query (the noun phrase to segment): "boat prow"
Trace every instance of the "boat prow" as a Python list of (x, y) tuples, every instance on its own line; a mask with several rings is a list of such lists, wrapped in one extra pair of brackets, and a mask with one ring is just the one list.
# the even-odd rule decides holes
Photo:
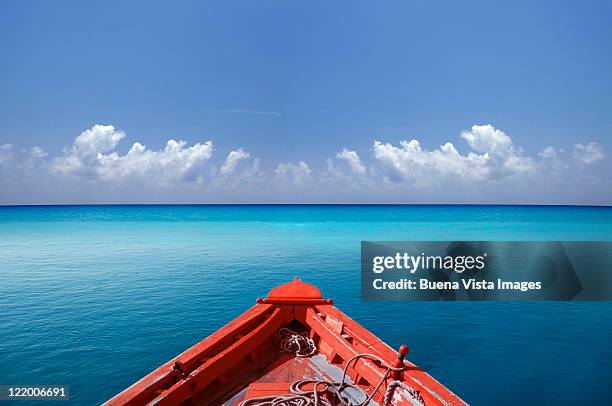
[(104, 405), (240, 405), (244, 406), (267, 405), (363, 405), (367, 404), (390, 405), (466, 405), (464, 401), (422, 370), (405, 359), (409, 349), (403, 345), (398, 353), (335, 307), (330, 299), (323, 299), (319, 289), (296, 278), (292, 281), (272, 289), (266, 299), (258, 299), (254, 306), (219, 330), (157, 369), (108, 401)]

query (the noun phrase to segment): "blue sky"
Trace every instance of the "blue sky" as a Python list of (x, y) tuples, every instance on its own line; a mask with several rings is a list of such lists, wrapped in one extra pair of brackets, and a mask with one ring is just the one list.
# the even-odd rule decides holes
[[(0, 203), (276, 201), (343, 201), (543, 203), (612, 204), (609, 181), (612, 120), (612, 4), (608, 2), (443, 2), (129, 2), (5, 1), (0, 4), (0, 56), (0, 184)], [(163, 150), (169, 139), (186, 140), (185, 148), (211, 140), (213, 148), (192, 158), (151, 155), (150, 159), (175, 159), (172, 165), (151, 164), (149, 172), (128, 169), (143, 164), (118, 160), (105, 164), (93, 155), (79, 157), (79, 172), (64, 165), (77, 136), (95, 125), (112, 126), (121, 140), (96, 153), (125, 155), (136, 141), (152, 152)], [(468, 143), (461, 133), (474, 133), (473, 125), (489, 125), (512, 140), (502, 154)], [(219, 180), (219, 172), (231, 151), (244, 151), (230, 179)], [(451, 162), (437, 156), (438, 147), (450, 141), (462, 158)], [(415, 156), (399, 142), (417, 139), (421, 150), (434, 153)], [(558, 172), (552, 179), (551, 158), (540, 155), (548, 146), (554, 149)], [(469, 153), (486, 156), (487, 162), (464, 162)], [(519, 159), (531, 169), (505, 171)], [(375, 150), (375, 140), (397, 149)], [(354, 166), (353, 155), (342, 154), (343, 148), (357, 155), (361, 166)], [(44, 186), (50, 182), (63, 185), (55, 191)], [(550, 188), (526, 189), (524, 185), (546, 185)], [(31, 147), (40, 147), (33, 164)], [(495, 132), (482, 129), (479, 136), (487, 137)], [(523, 190), (523, 195), (506, 192), (512, 188)], [(483, 169), (482, 176), (464, 176)], [(94, 136), (112, 137), (109, 131)]]

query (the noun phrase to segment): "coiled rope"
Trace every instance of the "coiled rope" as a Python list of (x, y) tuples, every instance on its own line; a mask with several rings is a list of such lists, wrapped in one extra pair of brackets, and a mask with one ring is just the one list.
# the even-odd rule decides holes
[(317, 350), (316, 346), (313, 340), (309, 338), (305, 332), (300, 334), (288, 328), (281, 328), (278, 332), (278, 336), (276, 344), (285, 352), (293, 353), (298, 357), (307, 357), (315, 354)]
[[(333, 399), (337, 399), (342, 406), (364, 406), (369, 404), (386, 379), (391, 371), (404, 371), (404, 366), (396, 368), (388, 364), (381, 358), (372, 354), (365, 353), (356, 355), (348, 360), (343, 370), (342, 378), (339, 382), (324, 380), (298, 380), (292, 383), (289, 389), (291, 394), (275, 396), (260, 397), (241, 401), (240, 406), (333, 406), (330, 400), (322, 395), (326, 393), (331, 394)], [(346, 381), (348, 368), (354, 362), (363, 358), (379, 362), (387, 369), (376, 386), (363, 402), (355, 403), (342, 394), (348, 387), (361, 391), (357, 386)], [(307, 357), (315, 354), (317, 350), (313, 340), (307, 337), (305, 333), (299, 334), (287, 328), (283, 328), (279, 330), (277, 343), (284, 351), (293, 353), (298, 357)], [(420, 404), (425, 405), (424, 401), (419, 392), (400, 381), (395, 380), (390, 382), (385, 393), (383, 406), (390, 405), (395, 388), (402, 387)], [(312, 391), (306, 391), (301, 388), (307, 385), (313, 385)]]

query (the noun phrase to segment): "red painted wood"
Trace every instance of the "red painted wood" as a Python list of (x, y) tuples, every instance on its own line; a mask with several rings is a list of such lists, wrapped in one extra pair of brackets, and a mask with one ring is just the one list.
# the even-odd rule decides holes
[(268, 396), (272, 396), (280, 394), (290, 394), (289, 388), (291, 384), (286, 382), (282, 383), (275, 382), (271, 383), (267, 382), (260, 382), (256, 383), (250, 384), (244, 397), (244, 400)]
[(190, 374), (188, 379), (179, 381), (166, 392), (155, 399), (155, 404), (162, 405), (176, 405), (188, 398), (207, 385), (220, 377), (234, 366), (240, 363), (250, 353), (252, 348), (255, 348), (266, 340), (273, 340), (276, 332), (283, 324), (282, 311), (276, 308), (272, 316), (246, 336), (240, 339), (225, 350), (198, 368)]
[(323, 299), (320, 290), (314, 286), (303, 282), (298, 278), (294, 278), (292, 281), (274, 288), (270, 291), (267, 298), (263, 299), (263, 303), (277, 304), (304, 305), (311, 305), (328, 303), (328, 301)]
[[(397, 359), (398, 353), (389, 346), (342, 312), (334, 306), (316, 306), (316, 309), (323, 314), (328, 314), (335, 318), (343, 321), (345, 325), (345, 330), (350, 332), (351, 336), (355, 338), (366, 346), (366, 350), (385, 359), (393, 360)], [(449, 404), (465, 404), (462, 400), (432, 377), (417, 366), (405, 359), (403, 364), (407, 367), (403, 374), (403, 378), (418, 388), (421, 388), (428, 393), (435, 397), (440, 396)]]
[(152, 400), (157, 396), (156, 392), (161, 391), (173, 384), (177, 376), (173, 368), (175, 361), (180, 361), (187, 366), (194, 365), (198, 359), (205, 358), (206, 354), (210, 354), (217, 347), (233, 334), (251, 328), (251, 324), (273, 309), (273, 305), (259, 304), (254, 306), (247, 311), (207, 338), (184, 352), (174, 359), (169, 361), (134, 384), (124, 391), (105, 403), (105, 405), (141, 405), (146, 404)]
[[(339, 379), (331, 373), (340, 374), (348, 359), (360, 353), (370, 353), (381, 357), (388, 364), (405, 365), (405, 370), (398, 376), (411, 387), (420, 392), (427, 405), (466, 405), (462, 400), (418, 367), (406, 360), (398, 360), (398, 353), (360, 325), (332, 305), (330, 300), (324, 300), (319, 289), (294, 278), (291, 282), (272, 289), (267, 299), (259, 299), (256, 305), (213, 334), (148, 375), (110, 400), (104, 405), (180, 405), (188, 401), (191, 405), (227, 403), (233, 405), (248, 397), (266, 396), (271, 393), (285, 394), (291, 382), (309, 375), (314, 379)], [(293, 328), (303, 329), (316, 341), (320, 354), (314, 358), (296, 358), (290, 354), (280, 353), (274, 344), (278, 329), (289, 324)], [(370, 393), (384, 375), (385, 368), (377, 362), (361, 359), (349, 368), (349, 376), (365, 392)], [(409, 395), (402, 389), (397, 389), (393, 405), (409, 404)], [(389, 375), (374, 399), (381, 403), (387, 384), (393, 379)]]
[(267, 299), (275, 299), (282, 298), (295, 300), (298, 299), (322, 299), (321, 291), (316, 287), (310, 284), (305, 283), (298, 278), (294, 278), (292, 281), (276, 287), (269, 292)]

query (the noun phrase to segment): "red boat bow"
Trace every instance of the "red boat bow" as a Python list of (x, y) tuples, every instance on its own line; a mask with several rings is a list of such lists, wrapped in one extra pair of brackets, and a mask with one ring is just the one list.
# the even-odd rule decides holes
[(425, 372), (405, 359), (409, 349), (403, 345), (398, 353), (335, 307), (330, 299), (324, 299), (319, 289), (296, 278), (271, 290), (267, 298), (257, 300), (257, 304), (216, 332), (148, 375), (110, 400), (104, 405), (268, 405), (272, 404), (327, 405), (339, 404), (364, 405), (368, 403), (386, 405), (465, 405), (466, 403)]

